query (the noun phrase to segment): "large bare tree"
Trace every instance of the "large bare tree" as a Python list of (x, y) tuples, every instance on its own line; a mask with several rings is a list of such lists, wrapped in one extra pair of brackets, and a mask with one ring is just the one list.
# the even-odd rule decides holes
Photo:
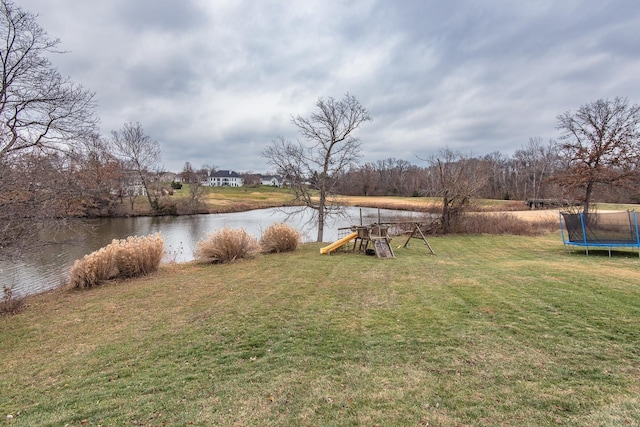
[(5, 158), (10, 155), (31, 148), (59, 148), (91, 134), (95, 129), (96, 124), (94, 94), (66, 78), (62, 77), (46, 56), (57, 51), (59, 40), (48, 38), (46, 32), (37, 24), (35, 15), (24, 11), (9, 1), (1, 0), (0, 7), (0, 157)]
[[(130, 182), (130, 187), (141, 185), (148, 200), (150, 208), (154, 211), (154, 204), (151, 196), (150, 179), (150, 174), (159, 168), (161, 157), (161, 152), (158, 143), (145, 133), (142, 124), (129, 122), (124, 124), (122, 128), (118, 131), (112, 131), (112, 141), (117, 155), (124, 161), (128, 168), (128, 172), (136, 179)], [(128, 189), (135, 192), (134, 188)]]
[(566, 172), (555, 179), (568, 189), (582, 191), (584, 212), (589, 212), (594, 185), (603, 184), (613, 184), (624, 185), (637, 179), (638, 173), (637, 165), (640, 154), (640, 105), (630, 105), (627, 99), (618, 97), (613, 100), (598, 100), (581, 106), (575, 113), (568, 111), (557, 116), (557, 127), (561, 132), (559, 147), (567, 165)]
[(23, 10), (10, 1), (0, 0), (0, 186), (3, 190), (0, 196), (0, 257), (4, 255), (16, 256), (39, 243), (38, 230), (45, 228), (50, 229), (68, 216), (78, 213), (75, 204), (69, 202), (69, 195), (73, 182), (67, 181), (69, 170), (69, 153), (71, 148), (95, 131), (96, 125), (94, 94), (61, 75), (48, 58), (51, 54), (59, 53), (59, 40), (49, 38), (36, 21), (36, 15)]
[(483, 170), (482, 161), (447, 148), (440, 151), (438, 155), (432, 156), (429, 161), (434, 179), (434, 190), (442, 199), (441, 225), (444, 233), (455, 232), (460, 227), (460, 223), (469, 207), (473, 198), (486, 183), (487, 175)]
[(343, 210), (333, 191), (341, 175), (359, 160), (361, 143), (353, 134), (364, 122), (371, 121), (370, 113), (354, 96), (347, 94), (341, 100), (320, 98), (316, 104), (316, 110), (307, 117), (299, 116), (292, 117), (291, 121), (297, 128), (303, 140), (296, 143), (289, 142), (282, 137), (274, 139), (269, 147), (263, 151), (263, 156), (288, 180), (298, 202), (313, 210), (314, 218), (317, 222), (317, 242), (323, 241), (324, 226), (326, 218)]

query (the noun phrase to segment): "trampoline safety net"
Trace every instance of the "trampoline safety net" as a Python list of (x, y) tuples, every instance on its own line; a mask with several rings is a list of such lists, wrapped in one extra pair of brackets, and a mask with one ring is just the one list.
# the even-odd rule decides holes
[[(624, 212), (590, 213), (571, 213), (563, 212), (561, 213), (564, 225), (563, 234), (563, 239), (565, 243), (572, 244), (598, 246), (640, 246), (640, 241), (636, 214), (633, 210)], [(567, 235), (564, 235), (565, 230)]]

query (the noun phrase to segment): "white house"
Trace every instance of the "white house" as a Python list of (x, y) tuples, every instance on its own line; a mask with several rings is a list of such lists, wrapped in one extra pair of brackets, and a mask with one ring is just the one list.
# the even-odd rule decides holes
[(278, 187), (282, 187), (283, 185), (283, 179), (281, 176), (275, 175), (261, 175), (261, 185), (271, 186)]
[(206, 185), (210, 186), (219, 187), (226, 186), (235, 187), (239, 187), (243, 186), (243, 179), (239, 174), (234, 171), (226, 170), (221, 170), (209, 174)]

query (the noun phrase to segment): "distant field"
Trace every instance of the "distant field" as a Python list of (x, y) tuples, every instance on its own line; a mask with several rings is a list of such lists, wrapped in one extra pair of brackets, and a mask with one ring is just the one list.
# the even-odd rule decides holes
[(564, 251), (558, 232), (540, 237), (478, 235), (429, 238), (436, 255), (432, 256), (420, 239), (401, 249), (403, 238), (391, 241), (397, 258), (385, 261), (360, 254), (319, 255), (320, 244), (305, 244), (296, 253), (259, 256), (253, 260), (225, 265), (174, 264), (147, 278), (119, 282), (83, 292), (56, 292), (30, 297), (23, 313), (0, 318), (0, 415), (12, 415), (9, 426), (183, 425), (208, 426), (257, 425), (300, 426), (337, 425), (486, 426), (639, 426), (640, 422), (640, 276), (638, 254), (629, 251), (586, 255), (578, 251)]

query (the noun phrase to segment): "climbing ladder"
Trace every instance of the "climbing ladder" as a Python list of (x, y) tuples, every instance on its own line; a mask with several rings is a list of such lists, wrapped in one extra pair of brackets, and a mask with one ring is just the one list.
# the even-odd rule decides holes
[(389, 242), (390, 240), (387, 233), (389, 227), (377, 224), (374, 224), (370, 226), (361, 226), (353, 228), (357, 234), (354, 243), (353, 250), (355, 251), (357, 247), (358, 250), (366, 253), (370, 243), (378, 258), (394, 258), (395, 256)]

